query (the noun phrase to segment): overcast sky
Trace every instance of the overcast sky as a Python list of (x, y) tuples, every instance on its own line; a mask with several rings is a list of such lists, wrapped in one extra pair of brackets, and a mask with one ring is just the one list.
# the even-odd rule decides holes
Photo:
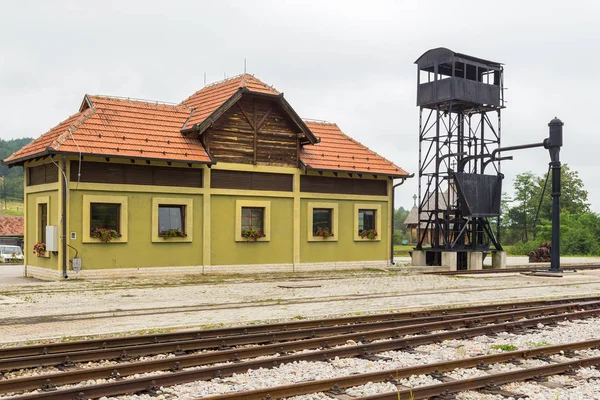
[[(301, 117), (336, 122), (342, 130), (408, 171), (418, 171), (418, 109), (416, 105), (416, 59), (428, 49), (440, 47), (504, 63), (507, 107), (503, 112), (502, 145), (538, 142), (548, 136), (547, 123), (556, 115), (565, 122), (562, 160), (579, 172), (589, 193), (593, 211), (600, 212), (600, 187), (598, 183), (600, 132), (598, 125), (600, 82), (600, 2), (596, 1), (359, 1), (147, 1), (0, 1), (0, 138), (7, 139), (40, 135), (77, 110), (85, 93), (110, 95), (179, 102), (203, 86), (205, 73), (208, 83), (242, 73), (246, 57), (248, 72), (279, 89)], [(529, 170), (539, 175), (547, 172), (548, 151), (535, 149), (514, 153), (514, 161), (503, 163), (505, 191), (510, 191), (515, 174)], [(417, 188), (416, 178), (397, 189), (397, 206), (411, 207)]]

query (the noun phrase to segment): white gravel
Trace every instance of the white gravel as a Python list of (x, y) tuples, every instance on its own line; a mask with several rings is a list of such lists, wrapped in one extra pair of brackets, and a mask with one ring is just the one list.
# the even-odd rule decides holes
[[(383, 358), (375, 361), (353, 358), (335, 358), (327, 362), (294, 362), (270, 369), (249, 370), (245, 373), (207, 381), (195, 382), (162, 389), (158, 397), (146, 395), (132, 395), (109, 398), (116, 400), (177, 399), (187, 400), (225, 393), (250, 390), (320, 379), (336, 378), (354, 374), (385, 370), (501, 352), (505, 349), (529, 349), (544, 346), (586, 340), (600, 337), (600, 319), (590, 319), (584, 321), (562, 322), (555, 328), (540, 326), (540, 331), (521, 335), (502, 333), (494, 337), (481, 336), (467, 340), (448, 340), (441, 343), (416, 347), (414, 352), (388, 351), (377, 354)], [(600, 372), (595, 368), (581, 368), (576, 377), (566, 376), (551, 377), (549, 381), (562, 384), (566, 388), (551, 388), (535, 382), (504, 384), (503, 389), (542, 400), (569, 399), (600, 399)], [(504, 364), (491, 365), (489, 371), (475, 368), (459, 369), (444, 374), (455, 379), (467, 379), (492, 373), (504, 372), (528, 367), (546, 365), (545, 361), (534, 359), (522, 360), (522, 365)], [(346, 394), (357, 397), (396, 391), (396, 386), (389, 382), (372, 383), (347, 389)], [(441, 383), (427, 374), (398, 380), (403, 387), (415, 387)], [(501, 397), (473, 392), (464, 392), (457, 397), (462, 400), (479, 399), (497, 399)], [(328, 400), (333, 398), (325, 393), (318, 393), (305, 396), (296, 396), (294, 400)], [(584, 356), (600, 356), (600, 350), (591, 349), (576, 353)], [(551, 357), (555, 363), (571, 360), (560, 353)], [(106, 379), (78, 384), (84, 386), (90, 384), (106, 382)], [(39, 369), (27, 370), (32, 375), (40, 374)], [(81, 365), (91, 367), (96, 363), (87, 363)], [(170, 357), (165, 354), (155, 357)]]

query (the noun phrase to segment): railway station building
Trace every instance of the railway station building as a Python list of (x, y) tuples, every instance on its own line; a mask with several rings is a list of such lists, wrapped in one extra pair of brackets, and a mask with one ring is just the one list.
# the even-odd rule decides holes
[(301, 119), (282, 94), (253, 76), (245, 74), (204, 87), (177, 105), (112, 97), (85, 95), (77, 112), (7, 158), (2, 162), (25, 167), (25, 275), (46, 279), (131, 276), (136, 275), (271, 271), (275, 272), (389, 265), (392, 251), (393, 184), (409, 176), (406, 171), (343, 133), (336, 124)]

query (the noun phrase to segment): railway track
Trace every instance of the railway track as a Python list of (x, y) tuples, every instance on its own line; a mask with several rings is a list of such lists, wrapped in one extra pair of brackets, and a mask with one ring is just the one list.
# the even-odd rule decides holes
[[(32, 351), (40, 351), (40, 345), (4, 350), (0, 360), (0, 371), (46, 366), (62, 365), (67, 371), (21, 378), (0, 380), (0, 393), (19, 393), (44, 388), (44, 392), (20, 395), (17, 399), (80, 399), (156, 390), (160, 387), (246, 372), (250, 369), (267, 368), (298, 361), (319, 361), (351, 357), (374, 357), (383, 351), (403, 351), (415, 346), (451, 339), (463, 339), (509, 331), (522, 332), (559, 321), (583, 319), (600, 316), (600, 298), (595, 297), (549, 301), (482, 306), (407, 313), (376, 315), (270, 325), (116, 339), (108, 343), (96, 341), (60, 344), (45, 348), (44, 354), (31, 355)], [(73, 370), (73, 363), (107, 359), (119, 361), (117, 365)], [(110, 383), (55, 390), (56, 386), (79, 383), (91, 379), (111, 379)], [(172, 352), (176, 356), (146, 361), (134, 361), (129, 358)], [(569, 351), (600, 346), (600, 340), (570, 344)], [(511, 358), (527, 357), (538, 353), (530, 351), (511, 354)], [(126, 377), (150, 372), (154, 375), (132, 379)], [(497, 356), (497, 361), (482, 358), (481, 363), (501, 362), (502, 358)], [(535, 351), (539, 352), (561, 350), (556, 346)], [(350, 383), (338, 383), (336, 387), (341, 388)], [(212, 366), (217, 363), (229, 363), (224, 365)], [(200, 369), (183, 369), (204, 366)]]
[[(517, 273), (543, 271), (547, 271), (549, 267), (544, 268), (543, 266), (533, 266), (531, 267), (517, 267), (513, 268), (509, 267), (501, 269), (492, 269), (470, 270), (437, 271), (422, 272), (426, 275), (444, 275), (448, 276), (459, 275), (469, 275), (492, 274)], [(579, 265), (575, 264), (571, 265), (561, 265), (562, 269), (579, 271), (600, 269), (600, 265)]]
[(473, 316), (505, 310), (518, 310), (535, 307), (542, 307), (551, 305), (570, 304), (581, 302), (600, 301), (600, 296), (592, 297), (577, 297), (564, 299), (531, 301), (433, 309), (394, 313), (386, 313), (347, 317), (296, 321), (281, 323), (187, 331), (147, 335), (140, 335), (118, 338), (110, 338), (80, 341), (0, 348), (0, 359), (40, 355), (113, 348), (136, 345), (153, 344), (231, 336), (239, 336), (260, 333), (269, 333), (347, 325), (357, 325), (376, 322), (394, 322), (411, 321), (411, 323), (428, 322), (463, 316)]

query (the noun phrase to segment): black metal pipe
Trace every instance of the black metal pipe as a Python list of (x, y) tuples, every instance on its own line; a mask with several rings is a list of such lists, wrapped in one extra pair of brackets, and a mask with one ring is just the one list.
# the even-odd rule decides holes
[(62, 275), (64, 279), (68, 279), (67, 268), (67, 219), (67, 191), (68, 189), (66, 173), (66, 157), (64, 154), (62, 157), (62, 211), (62, 230), (61, 234), (62, 242)]
[(400, 182), (392, 186), (392, 204), (391, 227), (391, 235), (390, 240), (391, 244), (390, 257), (390, 261), (391, 265), (395, 265), (394, 260), (394, 233), (395, 231), (394, 226), (395, 204), (395, 188), (405, 183), (406, 179), (412, 178), (416, 175), (413, 173), (402, 178)]
[(532, 148), (540, 147), (544, 147), (546, 143), (542, 142), (540, 143), (528, 144), (522, 145), (510, 146), (494, 149), (491, 154), (492, 158), (490, 159), (494, 161), (497, 161), (496, 154), (501, 152), (508, 151), (518, 150)]
[(550, 272), (562, 272), (560, 265), (560, 207), (561, 185), (561, 177), (560, 148), (562, 146), (563, 126), (563, 122), (559, 118), (554, 118), (549, 124), (549, 138), (544, 141), (544, 147), (549, 150), (551, 160), (550, 165), (552, 172), (552, 236), (551, 263)]

